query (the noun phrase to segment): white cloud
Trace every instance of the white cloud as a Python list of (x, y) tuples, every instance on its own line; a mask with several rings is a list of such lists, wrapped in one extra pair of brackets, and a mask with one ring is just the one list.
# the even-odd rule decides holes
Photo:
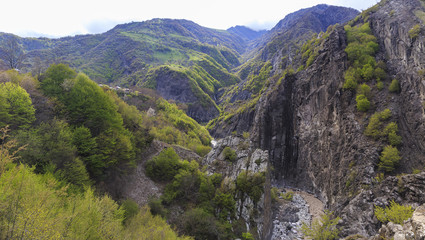
[(376, 0), (295, 0), (218, 0), (214, 1), (198, 0), (158, 0), (154, 1), (141, 0), (137, 1), (129, 0), (112, 1), (90, 0), (75, 0), (71, 1), (55, 0), (15, 0), (2, 3), (2, 9), (8, 9), (0, 14), (0, 31), (14, 33), (20, 35), (24, 34), (28, 36), (34, 35), (63, 36), (90, 33), (98, 33), (112, 28), (115, 24), (136, 21), (142, 21), (154, 18), (174, 18), (191, 20), (203, 26), (220, 29), (226, 29), (235, 25), (247, 25), (253, 28), (270, 28), (286, 15), (299, 9), (309, 7), (323, 3), (353, 7), (359, 9), (365, 9), (375, 4)]

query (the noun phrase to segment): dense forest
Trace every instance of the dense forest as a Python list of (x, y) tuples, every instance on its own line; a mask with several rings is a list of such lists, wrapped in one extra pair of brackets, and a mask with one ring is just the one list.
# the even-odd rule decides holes
[(210, 150), (209, 143), (211, 138), (205, 129), (183, 113), (177, 106), (157, 97), (144, 95), (133, 92), (133, 96), (155, 105), (159, 112), (154, 116), (149, 116), (135, 107), (129, 105), (119, 98), (117, 92), (108, 88), (103, 88), (81, 73), (77, 73), (65, 64), (51, 65), (38, 79), (28, 74), (20, 74), (15, 69), (1, 73), (0, 94), (1, 108), (1, 134), (0, 203), (0, 231), (2, 239), (133, 239), (137, 236), (145, 236), (141, 239), (172, 238), (177, 238), (176, 234), (165, 222), (162, 218), (153, 216), (147, 208), (141, 208), (132, 200), (121, 199), (114, 201), (97, 187), (107, 177), (114, 174), (125, 174), (133, 169), (140, 159), (140, 155), (155, 138), (170, 144), (178, 144), (204, 155)]

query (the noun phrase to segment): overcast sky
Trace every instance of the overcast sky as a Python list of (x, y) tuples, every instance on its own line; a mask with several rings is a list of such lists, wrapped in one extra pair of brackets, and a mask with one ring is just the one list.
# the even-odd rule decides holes
[(364, 10), (378, 2), (378, 0), (207, 0), (125, 0), (114, 1), (104, 0), (75, 0), (71, 1), (57, 0), (12, 0), (3, 2), (0, 17), (0, 32), (14, 33), (20, 36), (29, 37), (47, 36), (52, 37), (72, 36), (77, 34), (98, 33), (105, 32), (120, 23), (148, 20), (154, 18), (163, 18), (186, 19), (194, 21), (202, 26), (219, 29), (225, 29), (237, 25), (244, 25), (256, 29), (270, 29), (287, 14), (303, 8), (310, 7), (322, 3), (350, 7), (360, 10)]

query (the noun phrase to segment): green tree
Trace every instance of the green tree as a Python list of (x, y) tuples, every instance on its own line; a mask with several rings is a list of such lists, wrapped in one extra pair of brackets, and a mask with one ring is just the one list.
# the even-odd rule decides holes
[(328, 211), (325, 211), (325, 214), (323, 214), (320, 220), (314, 220), (312, 224), (310, 226), (305, 223), (304, 222), (301, 228), (302, 233), (307, 237), (311, 238), (313, 240), (327, 240), (338, 239), (338, 236), (340, 231), (336, 226), (338, 222), (341, 219), (338, 217), (334, 217), (332, 212)]
[(23, 88), (18, 85), (11, 82), (7, 82), (5, 83), (0, 83), (0, 114), (6, 118), (0, 120), (1, 125), (10, 125), (11, 129), (22, 128), (29, 128), (32, 123), (35, 119), (35, 110), (32, 104), (31, 98), (27, 92)]
[(389, 172), (393, 171), (398, 164), (401, 157), (400, 157), (398, 149), (395, 147), (389, 145), (385, 147), (381, 154), (380, 159), (380, 161), (378, 165), (380, 170), (381, 169), (385, 171), (388, 172)]
[(56, 97), (60, 99), (63, 97), (64, 89), (63, 84), (66, 79), (71, 80), (69, 79), (74, 79), (78, 74), (68, 66), (64, 64), (58, 64), (56, 65), (52, 65), (47, 69), (45, 73), (41, 75), (40, 79), (41, 83), (41, 87), (43, 91), (47, 96), (52, 97)]
[(230, 147), (226, 146), (223, 151), (223, 155), (225, 160), (233, 163), (234, 162), (237, 160), (237, 155), (235, 151), (236, 150), (231, 149)]
[(398, 80), (397, 79), (393, 79), (389, 87), (389, 91), (392, 92), (396, 93), (400, 92), (400, 85)]
[(365, 95), (361, 94), (356, 96), (357, 108), (360, 111), (365, 112), (369, 110), (370, 106), (370, 102)]
[(412, 217), (414, 211), (412, 207), (411, 206), (407, 206), (401, 205), (392, 200), (391, 202), (390, 200), (390, 206), (388, 206), (384, 208), (377, 206), (375, 206), (375, 210), (374, 211), (375, 215), (379, 221), (383, 223), (392, 222), (396, 224), (403, 224), (404, 221), (407, 220)]
[(155, 180), (160, 181), (168, 181), (172, 180), (182, 166), (180, 162), (180, 158), (176, 153), (173, 148), (166, 148), (159, 154), (146, 162), (146, 172), (149, 177)]

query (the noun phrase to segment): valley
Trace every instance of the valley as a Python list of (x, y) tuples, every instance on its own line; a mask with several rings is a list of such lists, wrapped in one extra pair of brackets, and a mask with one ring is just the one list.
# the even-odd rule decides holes
[[(0, 239), (272, 239), (423, 239), (425, 235), (424, 207), (425, 193), (425, 2), (421, 0), (383, 0), (361, 13), (354, 9), (321, 4), (289, 14), (269, 31), (255, 31), (241, 25), (224, 30), (206, 28), (187, 20), (159, 19), (118, 25), (105, 33), (52, 39), (44, 38), (23, 38), (5, 33), (0, 33), (0, 57), (13, 42), (23, 59), (16, 62), (13, 70), (5, 57), (0, 63), (0, 125), (2, 134), (0, 156)], [(54, 228), (47, 227), (53, 222), (57, 223)]]

